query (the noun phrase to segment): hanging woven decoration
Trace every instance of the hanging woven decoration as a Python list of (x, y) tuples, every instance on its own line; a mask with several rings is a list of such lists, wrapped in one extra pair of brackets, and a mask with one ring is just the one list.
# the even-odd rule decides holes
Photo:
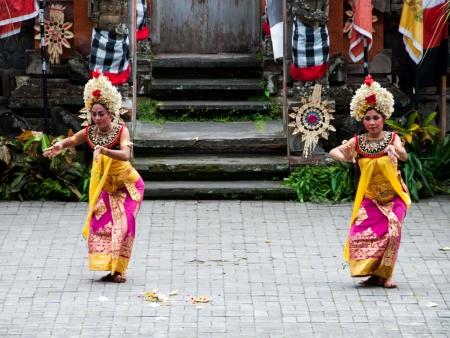
[(337, 131), (329, 122), (334, 119), (331, 113), (335, 111), (331, 107), (331, 103), (325, 100), (321, 103), (321, 85), (317, 84), (314, 87), (311, 97), (307, 98), (302, 98), (302, 105), (299, 107), (294, 107), (290, 110), (294, 111), (288, 115), (294, 120), (287, 125), (294, 128), (292, 134), (295, 135), (301, 133), (302, 135), (301, 141), (304, 142), (303, 155), (304, 157), (308, 157), (315, 148), (320, 137), (328, 139), (329, 131)]
[[(45, 20), (45, 40), (44, 44), (47, 48), (49, 56), (49, 62), (52, 64), (60, 64), (60, 57), (63, 53), (63, 47), (67, 48), (71, 48), (71, 46), (67, 39), (73, 39), (74, 35), (69, 29), (74, 25), (70, 22), (64, 22), (64, 13), (65, 7), (59, 4), (53, 4), (50, 8), (50, 20)], [(40, 40), (40, 32), (34, 36), (36, 40)], [(39, 25), (35, 25), (35, 30), (39, 32), (40, 30)]]

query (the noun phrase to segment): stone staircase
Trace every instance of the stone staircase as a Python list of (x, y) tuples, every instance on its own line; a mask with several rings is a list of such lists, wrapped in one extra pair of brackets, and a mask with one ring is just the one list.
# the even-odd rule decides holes
[(159, 115), (168, 117), (178, 115), (201, 117), (203, 122), (166, 122), (162, 124), (138, 122), (134, 134), (134, 164), (146, 181), (145, 197), (149, 198), (254, 199), (286, 199), (295, 198), (292, 190), (282, 185), (282, 179), (289, 174), (289, 167), (286, 155), (286, 138), (281, 120), (232, 122), (211, 122), (216, 114), (231, 112), (236, 116), (254, 113), (269, 114), (269, 102), (261, 99), (264, 95), (261, 64), (254, 55), (230, 54), (208, 55), (175, 55), (161, 54), (146, 62), (141, 59), (139, 65), (140, 75), (139, 94), (157, 100), (156, 108)]

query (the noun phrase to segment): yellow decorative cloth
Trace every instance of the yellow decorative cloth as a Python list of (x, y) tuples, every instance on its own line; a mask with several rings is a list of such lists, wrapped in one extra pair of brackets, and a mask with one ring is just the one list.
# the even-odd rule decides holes
[[(366, 197), (381, 203), (386, 203), (396, 195), (398, 195), (408, 207), (411, 205), (411, 200), (409, 194), (403, 190), (400, 177), (397, 170), (397, 166), (393, 165), (388, 155), (376, 158), (361, 158), (359, 161), (359, 166), (361, 171), (361, 175), (356, 193), (350, 225), (351, 226), (357, 217), (363, 198)], [(345, 245), (344, 252), (344, 257), (346, 261), (349, 261), (349, 243), (347, 238)], [(387, 190), (380, 190), (384, 188)]]
[(423, 6), (421, 0), (414, 0), (410, 1), (404, 1), (399, 27), (399, 32), (403, 35), (403, 39), (407, 52), (415, 63), (418, 64), (421, 60), (423, 56), (423, 38), (424, 34), (423, 29)]

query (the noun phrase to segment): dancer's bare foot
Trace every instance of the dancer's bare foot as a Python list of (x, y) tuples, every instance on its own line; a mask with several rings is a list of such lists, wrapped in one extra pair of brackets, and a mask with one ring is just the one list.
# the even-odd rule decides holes
[(359, 282), (359, 285), (362, 286), (378, 286), (382, 285), (383, 282), (380, 277), (376, 276), (370, 276), (369, 278), (363, 281)]
[(110, 273), (102, 277), (101, 278), (100, 280), (104, 282), (111, 282), (113, 281), (113, 277)]
[(123, 283), (127, 280), (125, 276), (120, 273), (118, 273), (116, 272), (113, 277), (113, 282), (119, 283)]
[(386, 288), (397, 288), (397, 285), (392, 278), (388, 278), (384, 280), (383, 287)]
[(109, 282), (122, 283), (126, 282), (126, 277), (120, 273), (117, 272), (113, 274), (115, 275), (110, 274), (103, 276), (100, 280), (104, 282)]

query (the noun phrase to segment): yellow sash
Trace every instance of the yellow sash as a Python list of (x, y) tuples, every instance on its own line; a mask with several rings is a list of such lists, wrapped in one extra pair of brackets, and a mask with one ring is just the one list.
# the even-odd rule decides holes
[(89, 236), (89, 232), (90, 224), (92, 216), (98, 197), (99, 197), (104, 185), (110, 169), (112, 161), (112, 158), (99, 154), (99, 158), (93, 161), (91, 171), (90, 183), (89, 188), (89, 209), (86, 221), (84, 226), (82, 230), (82, 235), (86, 240)]

